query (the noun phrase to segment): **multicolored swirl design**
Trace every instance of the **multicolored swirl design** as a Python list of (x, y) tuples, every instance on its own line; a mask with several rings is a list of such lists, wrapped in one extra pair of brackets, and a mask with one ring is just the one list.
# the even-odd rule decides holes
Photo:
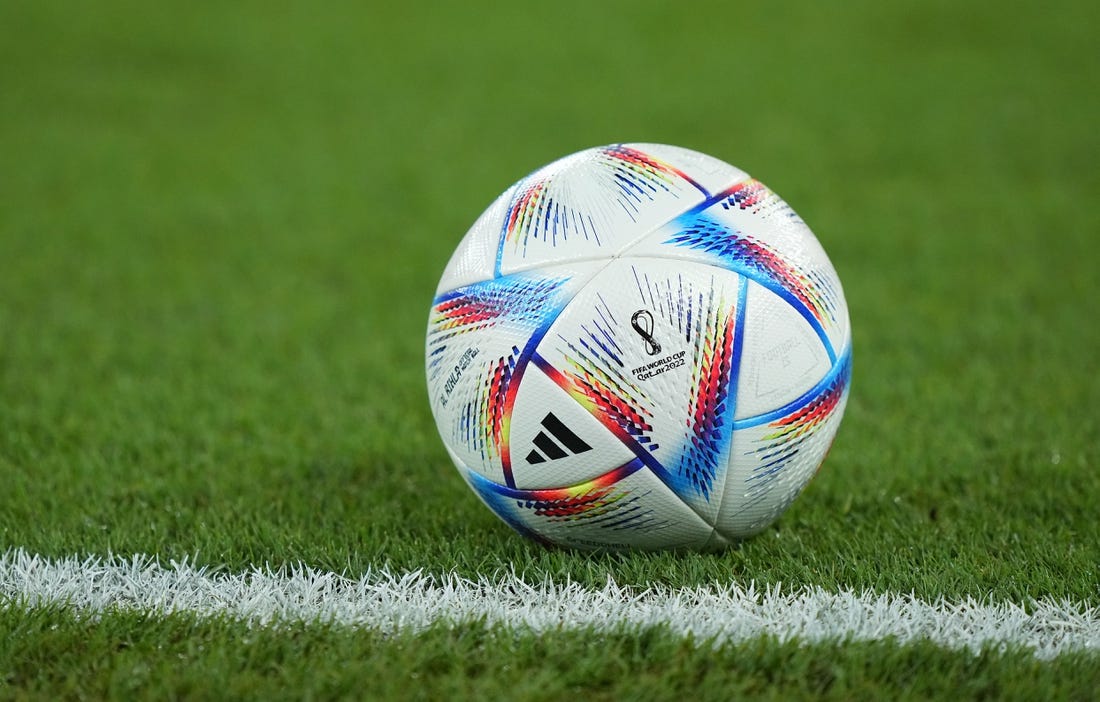
[(765, 219), (773, 216), (780, 215), (798, 221), (802, 221), (793, 210), (773, 191), (757, 179), (749, 179), (733, 186), (723, 193), (723, 198), (720, 202), (722, 209), (727, 210), (734, 208), (744, 211), (748, 211)]
[[(775, 292), (792, 304), (807, 320), (822, 339), (832, 356), (832, 346), (824, 332), (825, 326), (835, 327), (838, 322), (839, 293), (830, 277), (819, 271), (800, 267), (766, 243), (701, 211), (684, 215), (678, 222), (678, 230), (663, 243), (707, 253), (720, 265), (744, 275)], [(767, 216), (782, 211), (797, 219), (792, 210), (759, 181), (750, 180), (731, 187), (720, 202), (722, 209), (736, 208)]]
[(623, 480), (644, 466), (638, 458), (633, 460), (591, 480), (571, 487), (546, 489), (520, 489), (504, 486), (484, 478), (473, 471), (467, 471), (467, 480), (474, 489), (497, 514), (515, 529), (542, 541), (546, 539), (531, 532), (518, 515), (525, 512), (544, 518), (548, 523), (597, 525), (610, 530), (658, 529), (668, 525), (667, 520), (662, 520), (640, 503), (645, 494), (637, 494), (623, 485)]
[(664, 161), (636, 149), (622, 145), (617, 145), (599, 149), (599, 163), (611, 171), (621, 201), (640, 203), (643, 198), (650, 199), (660, 190), (670, 191), (677, 182), (689, 183), (706, 193), (690, 176)]
[[(578, 203), (574, 195), (572, 204), (558, 182), (571, 163), (566, 160), (561, 168), (538, 173), (519, 187), (505, 216), (500, 245), (502, 252), (506, 244), (525, 252), (531, 237), (554, 244), (578, 237), (601, 244), (601, 230), (605, 230), (608, 212), (596, 206), (605, 202), (600, 198), (587, 205)], [(685, 186), (703, 189), (683, 171), (651, 155), (624, 145), (614, 145), (595, 150), (594, 156), (586, 154), (589, 162), (595, 164), (594, 174), (596, 190), (605, 190), (613, 203), (635, 221), (644, 204), (655, 199), (659, 193), (670, 193)]]
[(474, 402), (469, 403), (464, 409), (464, 426), (468, 440), (472, 440), (471, 446), (481, 451), (483, 458), (491, 459), (500, 456), (506, 439), (507, 404), (508, 392), (515, 370), (519, 349), (515, 346), (509, 355), (490, 362), (488, 370)]
[(742, 273), (771, 289), (785, 293), (784, 297), (794, 297), (800, 307), (810, 312), (819, 326), (825, 322), (836, 324), (836, 293), (826, 279), (816, 272), (803, 270), (763, 242), (704, 215), (693, 216), (693, 220), (664, 243), (699, 250), (714, 255), (732, 270)]
[(435, 300), (429, 316), (429, 347), (453, 336), (492, 327), (504, 318), (513, 323), (534, 327), (551, 314), (550, 304), (567, 278), (559, 277), (530, 277), (523, 275), (512, 275), (476, 283), (442, 295)]
[(758, 440), (763, 445), (751, 451), (759, 457), (760, 465), (754, 470), (753, 481), (766, 481), (790, 462), (825, 423), (838, 407), (847, 391), (851, 376), (851, 356), (849, 352), (844, 357), (834, 373), (809, 392), (807, 400), (799, 402), (783, 416), (770, 421), (767, 425), (771, 431)]
[[(508, 424), (517, 381), (526, 362), (524, 351), (515, 345), (497, 350), (456, 343), (465, 335), (504, 325), (512, 334), (496, 334), (495, 339), (514, 338), (533, 348), (555, 317), (562, 303), (560, 293), (568, 277), (547, 278), (512, 275), (473, 284), (438, 297), (431, 310), (428, 335), (429, 379), (449, 392), (465, 372), (478, 372), (469, 366), (481, 367), (481, 381), (462, 400), (464, 404), (456, 414), (455, 437), (486, 459), (504, 458), (507, 454)], [(446, 373), (451, 373), (452, 382), (440, 382)], [(498, 355), (487, 361), (479, 360), (486, 355)]]
[(744, 296), (745, 284), (742, 278), (739, 304), (735, 310), (724, 301), (711, 299), (705, 320), (701, 320), (696, 330), (691, 382), (694, 391), (690, 398), (685, 446), (678, 460), (677, 475), (691, 490), (709, 500), (713, 483), (719, 472), (730, 441), (732, 428), (729, 424), (728, 415), (736, 396), (736, 379), (730, 371), (737, 366), (742, 340), (740, 326), (744, 318)]

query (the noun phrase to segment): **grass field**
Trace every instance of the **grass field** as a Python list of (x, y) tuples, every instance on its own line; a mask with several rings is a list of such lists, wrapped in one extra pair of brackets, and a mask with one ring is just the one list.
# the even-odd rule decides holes
[[(1096, 322), (1100, 171), (1097, 7), (1074, 1), (1018, 12), (998, 3), (925, 2), (768, 5), (581, 3), (535, 6), (210, 3), (51, 4), (16, 1), (0, 4), (0, 476), (0, 548), (53, 558), (143, 554), (228, 572), (298, 564), (355, 577), (371, 568), (489, 578), (514, 571), (523, 580), (686, 588), (735, 582), (1016, 603), (1050, 598), (1100, 608), (1100, 326)], [(722, 554), (588, 554), (549, 550), (517, 537), (477, 501), (449, 462), (428, 410), (423, 367), (424, 328), (435, 285), (453, 247), (483, 208), (517, 177), (570, 151), (620, 140), (677, 143), (735, 163), (777, 190), (813, 227), (843, 279), (853, 324), (855, 368), (846, 418), (823, 470), (789, 512), (764, 534)], [(167, 696), (611, 698), (858, 697), (1094, 698), (1100, 686), (1095, 650), (1042, 661), (1014, 646), (975, 654), (918, 642), (782, 643), (768, 637), (716, 646), (662, 629), (519, 632), (476, 622), (397, 634), (318, 622), (255, 627), (229, 617), (108, 610), (98, 614), (6, 596), (0, 615), (0, 697)]]

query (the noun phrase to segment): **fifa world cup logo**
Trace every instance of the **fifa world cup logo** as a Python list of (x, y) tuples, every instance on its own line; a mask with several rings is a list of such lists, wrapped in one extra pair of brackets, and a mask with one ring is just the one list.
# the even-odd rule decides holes
[(647, 355), (654, 356), (661, 352), (661, 344), (653, 337), (654, 325), (654, 321), (653, 316), (650, 311), (644, 309), (634, 312), (631, 319), (631, 326), (638, 333), (645, 343)]

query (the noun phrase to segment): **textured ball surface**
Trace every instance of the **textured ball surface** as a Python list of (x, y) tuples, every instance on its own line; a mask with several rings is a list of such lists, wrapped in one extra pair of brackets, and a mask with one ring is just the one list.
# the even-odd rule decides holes
[(782, 514), (820, 466), (837, 431), (847, 399), (851, 365), (851, 338), (847, 308), (837, 274), (811, 230), (776, 193), (730, 164), (690, 150), (658, 144), (625, 144), (589, 149), (551, 163), (514, 184), (481, 215), (457, 247), (442, 276), (427, 324), (426, 365), (431, 407), (442, 438), (456, 467), (483, 502), (518, 532), (544, 542), (579, 548), (713, 548), (756, 534)]

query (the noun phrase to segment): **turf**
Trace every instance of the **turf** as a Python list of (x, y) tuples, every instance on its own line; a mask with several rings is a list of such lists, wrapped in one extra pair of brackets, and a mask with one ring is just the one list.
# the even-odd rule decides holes
[[(1098, 328), (1095, 315), (1100, 139), (1094, 4), (1070, 1), (1022, 14), (996, 3), (921, 2), (767, 6), (598, 4), (421, 6), (119, 3), (61, 6), (17, 0), (0, 6), (0, 345), (0, 546), (51, 555), (145, 552), (228, 568), (297, 562), (356, 573), (373, 564), (477, 574), (513, 568), (527, 577), (683, 585), (736, 579), (1014, 600), (1053, 595), (1100, 605)], [(784, 196), (815, 229), (844, 281), (854, 327), (854, 385), (844, 424), (822, 472), (774, 529), (727, 553), (596, 556), (544, 549), (519, 539), (478, 503), (447, 461), (427, 408), (422, 358), (428, 303), (450, 251), (477, 214), (512, 181), (540, 164), (587, 146), (627, 140), (670, 142), (714, 154), (750, 171)], [(949, 681), (975, 663), (958, 654), (871, 646), (849, 653), (761, 645), (760, 674), (782, 681), (786, 665), (815, 665), (836, 655), (836, 675), (855, 674), (878, 691), (908, 689), (898, 678), (858, 672), (901, 657)], [(312, 630), (296, 654), (304, 663), (354, 655), (344, 685), (391, 664), (415, 672), (404, 645), (356, 634)], [(229, 675), (287, 664), (274, 653), (233, 659), (227, 644), (244, 634), (209, 625)], [(1028, 690), (1011, 655), (981, 670), (1002, 693)], [(48, 676), (8, 678), (39, 692), (72, 675), (59, 662)], [(486, 677), (503, 676), (491, 651), (473, 649)], [(710, 676), (706, 658), (685, 657), (685, 675)], [(554, 665), (532, 656), (525, 665), (535, 677), (551, 677)], [(28, 645), (50, 645), (46, 626), (31, 621)], [(462, 634), (433, 633), (431, 646), (462, 647)], [(439, 685), (459, 684), (471, 671), (447, 668)], [(189, 624), (162, 624), (185, 646)], [(138, 636), (140, 622), (105, 623)], [(121, 694), (101, 669), (97, 688)], [(178, 672), (181, 687), (201, 665)], [(73, 671), (91, 663), (76, 650)], [(84, 635), (69, 622), (73, 649)]]
[(198, 621), (181, 616), (153, 620), (135, 613), (121, 613), (91, 622), (54, 610), (40, 610), (26, 616), (0, 612), (0, 624), (12, 634), (0, 642), (0, 672), (3, 682), (26, 693), (57, 699), (117, 698), (396, 699), (511, 699), (558, 700), (577, 696), (586, 700), (735, 699), (861, 699), (877, 697), (889, 689), (897, 700), (927, 700), (951, 689), (958, 698), (1021, 700), (1050, 699), (1085, 700), (1093, 698), (1100, 675), (1088, 655), (1071, 655), (1042, 664), (1027, 652), (1010, 650), (978, 656), (946, 652), (931, 645), (900, 647), (889, 642), (804, 646), (765, 639), (737, 646), (710, 647), (707, 642), (670, 638), (658, 629), (639, 635), (628, 633), (558, 632), (538, 638), (501, 635), (476, 626), (388, 638), (375, 633), (315, 625), (253, 630), (225, 621)]

